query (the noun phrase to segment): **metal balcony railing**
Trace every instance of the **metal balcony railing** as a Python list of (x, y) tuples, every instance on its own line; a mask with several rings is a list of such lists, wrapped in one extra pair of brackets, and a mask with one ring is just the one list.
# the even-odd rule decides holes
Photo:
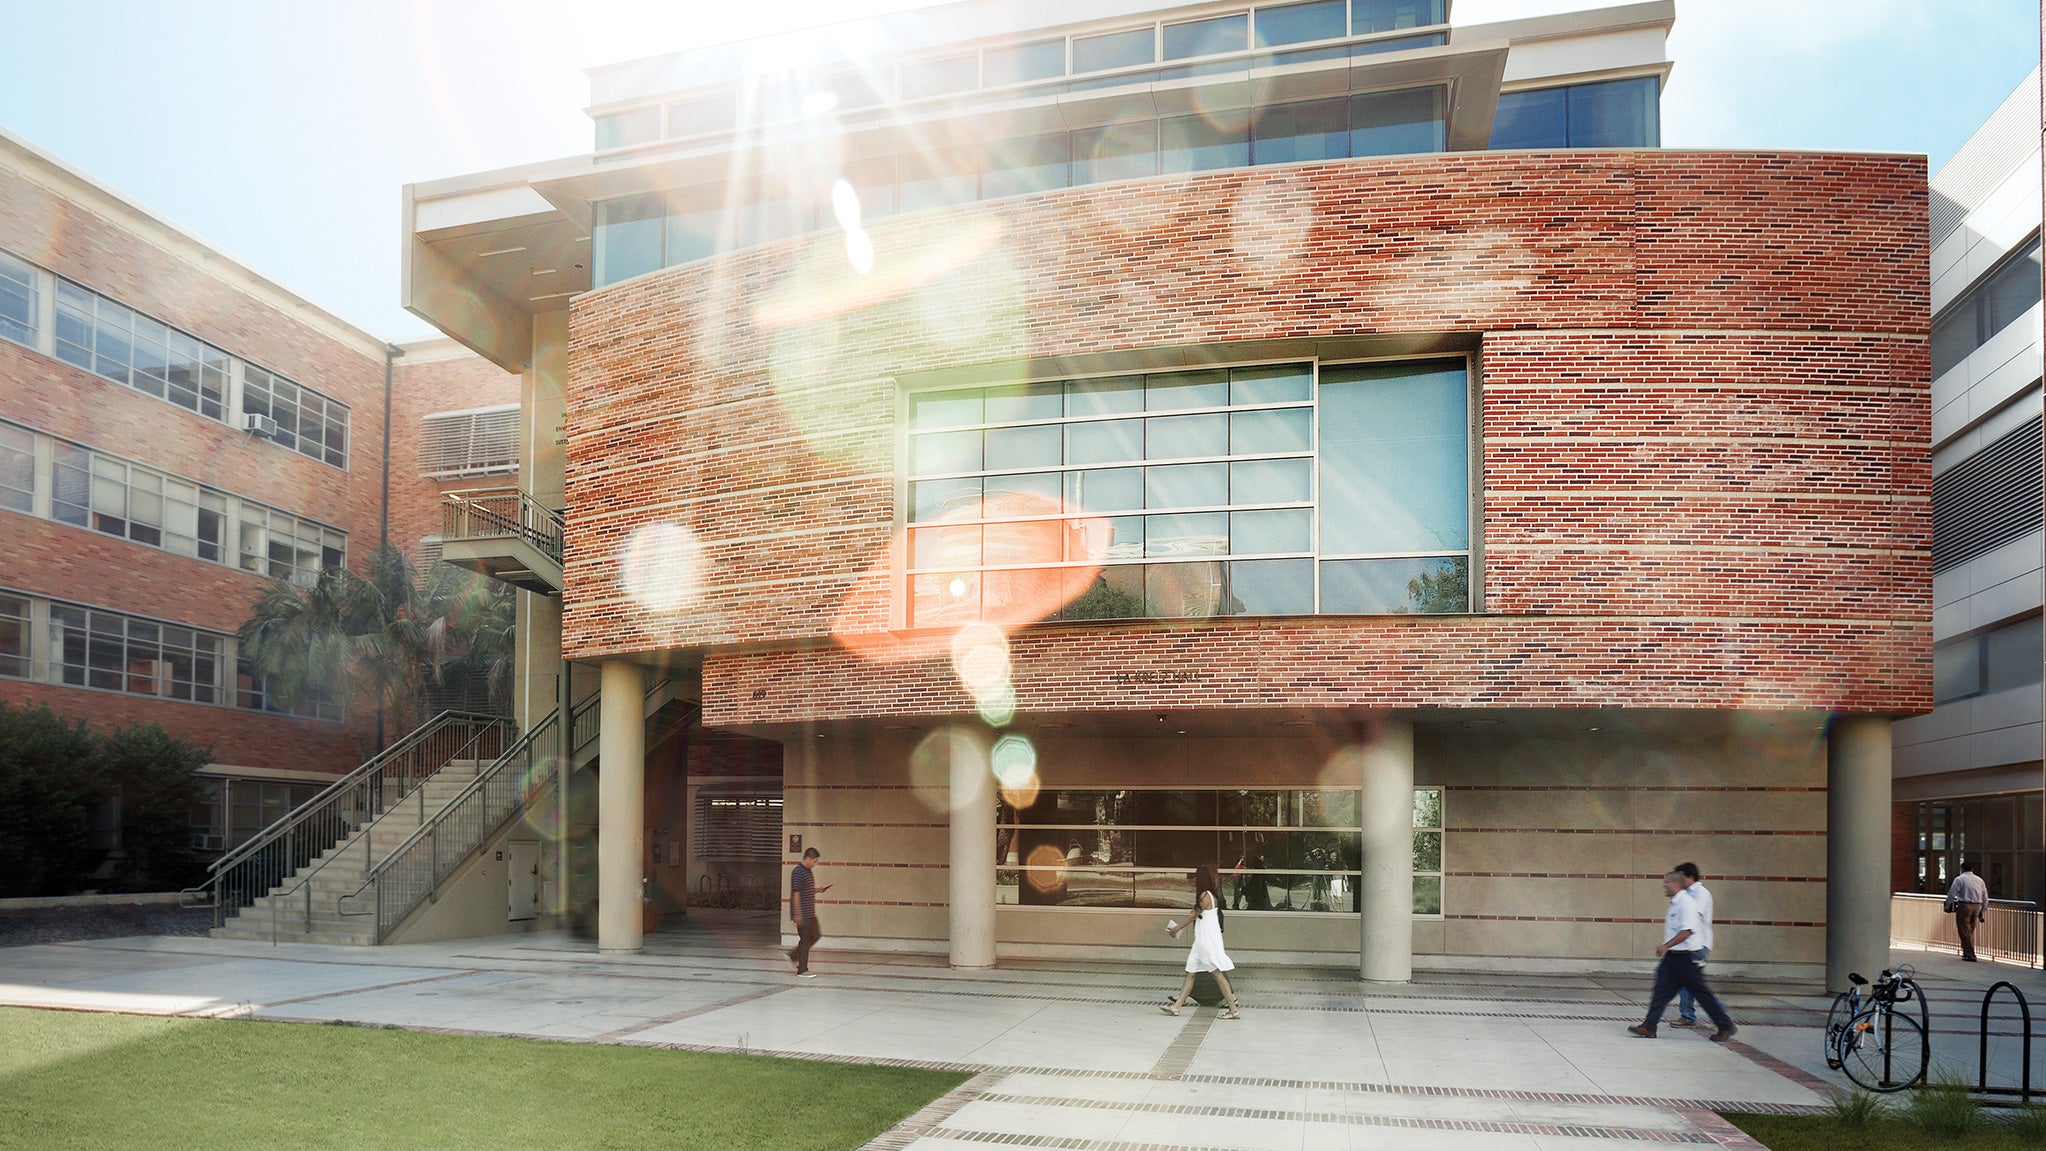
[(561, 513), (545, 507), (521, 488), (505, 488), (446, 494), (442, 507), (442, 542), (499, 538), (517, 538), (526, 541), (557, 564), (562, 563), (564, 546), (564, 522)]
[[(2042, 956), (2042, 927), (2046, 927), (2046, 917), (2030, 902), (1991, 899), (1989, 911), (1977, 928), (1975, 943), (1978, 955), (2038, 967)], [(1960, 947), (1954, 914), (1943, 911), (1944, 896), (1932, 894), (1893, 893), (1891, 900), (1891, 943), (1959, 953)]]

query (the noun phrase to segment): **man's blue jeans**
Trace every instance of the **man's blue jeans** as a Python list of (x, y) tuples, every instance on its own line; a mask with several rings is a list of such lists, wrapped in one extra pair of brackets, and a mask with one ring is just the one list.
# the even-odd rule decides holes
[[(1688, 1024), (1695, 1024), (1697, 1016), (1695, 1000), (1690, 989), (1686, 987), (1679, 992), (1677, 1003), (1679, 1019)], [(1699, 967), (1702, 968), (1709, 957), (1710, 948), (1699, 948), (1696, 952)]]

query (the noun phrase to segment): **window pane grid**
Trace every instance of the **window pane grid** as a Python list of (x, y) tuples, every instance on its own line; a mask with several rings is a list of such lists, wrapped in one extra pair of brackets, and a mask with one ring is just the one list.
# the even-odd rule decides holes
[[(1334, 365), (1324, 372), (1303, 363), (1101, 377), (911, 394), (908, 441), (909, 626), (935, 626), (979, 618), (994, 605), (1056, 600), (1057, 619), (1174, 618), (1242, 615), (1463, 613), (1470, 610), (1468, 367), (1461, 359)], [(1091, 579), (1089, 587), (1028, 578), (1033, 571), (1070, 573), (1059, 580)], [(1064, 430), (1063, 442), (1031, 446), (1036, 430)]]
[[(219, 421), (223, 418), (227, 376), (225, 352), (65, 279), (57, 280), (55, 344), (56, 357), (115, 382)], [(5, 313), (4, 296), (0, 296), (0, 313)]]
[(34, 267), (0, 251), (0, 336), (33, 347), (35, 342), (39, 312), (38, 272)]
[(51, 682), (203, 703), (219, 703), (221, 636), (184, 627), (65, 604), (52, 604), (50, 626)]
[(349, 409), (342, 404), (255, 365), (244, 364), (243, 412), (267, 416), (277, 425), (270, 440), (303, 455), (339, 467), (346, 467)]
[(30, 675), (30, 609), (27, 599), (11, 596), (0, 596), (0, 676), (26, 678)]

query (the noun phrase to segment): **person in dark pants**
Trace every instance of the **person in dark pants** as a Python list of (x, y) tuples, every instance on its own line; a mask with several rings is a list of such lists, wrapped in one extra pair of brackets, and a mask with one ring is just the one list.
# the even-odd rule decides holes
[(1978, 961), (1974, 945), (1976, 927), (1987, 914), (1989, 899), (1986, 883), (1975, 873), (1972, 861), (1964, 859), (1959, 862), (1959, 873), (1953, 881), (1947, 895), (1947, 906), (1956, 916), (1956, 929), (1962, 950), (1962, 960), (1970, 962)]
[(814, 978), (808, 963), (810, 951), (822, 936), (815, 910), (815, 896), (830, 889), (829, 884), (819, 888), (815, 883), (814, 868), (821, 859), (821, 853), (813, 847), (805, 850), (803, 858), (792, 870), (790, 884), (790, 909), (798, 940), (797, 946), (786, 954), (800, 978)]
[(1655, 949), (1660, 960), (1650, 1004), (1643, 1022), (1627, 1029), (1641, 1038), (1656, 1038), (1656, 1024), (1679, 990), (1688, 989), (1717, 1027), (1710, 1039), (1725, 1043), (1738, 1029), (1706, 982), (1696, 957), (1704, 924), (1697, 904), (1684, 889), (1683, 876), (1673, 869), (1662, 880), (1669, 904), (1665, 920), (1665, 942)]

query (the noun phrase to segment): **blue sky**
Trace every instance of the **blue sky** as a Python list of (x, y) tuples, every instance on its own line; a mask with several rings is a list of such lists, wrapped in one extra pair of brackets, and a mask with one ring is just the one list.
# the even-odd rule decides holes
[[(771, 4), (660, 3), (653, 0), (349, 0), (344, 4), (279, 3), (274, 0), (73, 0), (68, 4), (15, 5), (4, 20), (11, 49), (0, 73), (0, 125), (375, 335), (402, 340), (434, 333), (396, 305), (402, 184), (586, 152), (591, 140), (583, 67), (914, 4), (903, 0), (778, 0)], [(2038, 6), (2022, 0), (1679, 0), (1662, 134), (1666, 147), (1841, 149), (1928, 153), (1935, 170), (2038, 62)], [(1584, 4), (1545, 0), (1455, 0), (1458, 25)]]

